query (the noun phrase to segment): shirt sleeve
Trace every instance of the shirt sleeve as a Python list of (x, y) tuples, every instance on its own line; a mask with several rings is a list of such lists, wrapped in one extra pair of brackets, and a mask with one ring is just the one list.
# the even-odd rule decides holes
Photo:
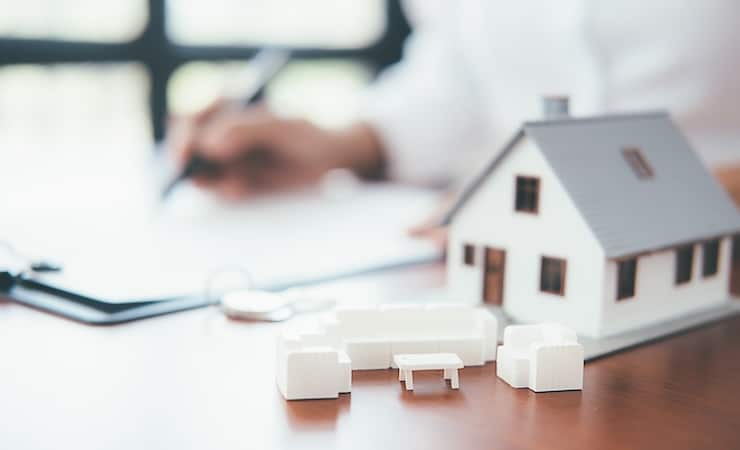
[(448, 184), (454, 177), (456, 164), (463, 159), (461, 154), (482, 145), (486, 128), (481, 119), (481, 109), (467, 67), (467, 63), (461, 52), (453, 30), (455, 22), (452, 16), (441, 17), (444, 13), (455, 14), (438, 5), (435, 11), (426, 10), (411, 16), (414, 31), (406, 43), (402, 61), (385, 71), (368, 91), (361, 117), (375, 129), (381, 139), (386, 155), (386, 173), (392, 179), (418, 184), (439, 186)]

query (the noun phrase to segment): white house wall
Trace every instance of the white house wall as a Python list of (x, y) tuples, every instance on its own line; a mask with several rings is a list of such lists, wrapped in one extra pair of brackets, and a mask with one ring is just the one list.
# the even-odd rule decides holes
[[(505, 311), (519, 322), (553, 321), (561, 323), (585, 335), (596, 335), (599, 331), (601, 299), (603, 295), (605, 257), (597, 241), (542, 154), (534, 143), (525, 138), (501, 163), (456, 216), (450, 230), (450, 245), (448, 255), (448, 282), (453, 299), (471, 302), (481, 302), (483, 285), (483, 246), (506, 250), (503, 302)], [(540, 292), (540, 268), (542, 255), (566, 259), (567, 265), (564, 296)], [(520, 213), (514, 211), (515, 179), (517, 175), (540, 177), (539, 214)], [(475, 267), (463, 265), (463, 247), (466, 243), (476, 245)]]
[(675, 285), (675, 249), (638, 256), (635, 297), (620, 301), (616, 301), (617, 263), (610, 260), (606, 266), (603, 300), (604, 322), (603, 334), (613, 334), (659, 321), (664, 321), (725, 302), (729, 297), (728, 291), (731, 257), (731, 238), (725, 238), (721, 241), (719, 258), (718, 273), (705, 279), (701, 274), (703, 254), (701, 245), (694, 245), (694, 251), (691, 281), (680, 285)]

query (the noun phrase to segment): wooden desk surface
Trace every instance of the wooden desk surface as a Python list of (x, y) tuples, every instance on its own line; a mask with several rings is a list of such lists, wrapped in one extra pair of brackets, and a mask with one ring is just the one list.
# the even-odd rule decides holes
[[(354, 372), (353, 393), (334, 400), (285, 402), (274, 384), (273, 334), (282, 325), (238, 323), (227, 320), (215, 309), (199, 310), (108, 328), (86, 326), (0, 301), (0, 448), (9, 450), (62, 448), (85, 449), (437, 449), (736, 449), (740, 448), (740, 319), (726, 321), (586, 364), (583, 392), (535, 394), (527, 390), (514, 390), (495, 377), (495, 364), (460, 370), (460, 391), (449, 390), (436, 373), (418, 373), (414, 391), (406, 392), (393, 370)], [(443, 282), (442, 267), (419, 268), (331, 284), (325, 289), (352, 297), (403, 297)]]

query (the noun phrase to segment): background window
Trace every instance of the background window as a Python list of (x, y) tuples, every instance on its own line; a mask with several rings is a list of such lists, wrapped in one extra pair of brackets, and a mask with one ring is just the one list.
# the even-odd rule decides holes
[(566, 262), (564, 259), (542, 257), (541, 264), (541, 270), (540, 291), (555, 294), (563, 296), (565, 288)]
[(38, 167), (49, 167), (51, 159), (67, 154), (91, 163), (104, 158), (148, 155), (151, 151), (151, 129), (147, 105), (148, 94), (146, 69), (138, 63), (110, 63), (106, 64), (65, 64), (45, 65), (25, 64), (0, 67), (0, 141), (1, 155), (0, 166), (11, 167), (12, 157), (39, 157)]
[(474, 246), (469, 244), (465, 244), (464, 247), (464, 264), (470, 266), (476, 265), (475, 264), (475, 251)]
[(368, 46), (380, 38), (385, 28), (385, 0), (379, 0), (232, 0), (167, 0), (167, 7), (167, 32), (177, 43), (224, 45), (267, 44), (296, 47), (357, 48)]
[(720, 240), (716, 240), (709, 241), (703, 244), (702, 261), (702, 275), (705, 277), (711, 276), (717, 274), (718, 270)]
[[(381, 69), (399, 60), (403, 42), (409, 31), (398, 0), (273, 0), (214, 0), (206, 2), (191, 0), (66, 0), (0, 0), (0, 137), (4, 143), (22, 141), (24, 151), (49, 151), (48, 142), (54, 138), (56, 152), (62, 151), (61, 143), (71, 143), (70, 152), (86, 147), (99, 151), (113, 141), (115, 146), (152, 149), (152, 142), (165, 136), (166, 115), (195, 111), (226, 91), (222, 88), (237, 77), (249, 79), (247, 61), (265, 44), (293, 48), (295, 60), (267, 90), (267, 101), (279, 114), (308, 118), (326, 126), (340, 126), (352, 119), (362, 90)], [(91, 116), (88, 110), (95, 108), (101, 117)]]
[(681, 284), (689, 282), (692, 277), (693, 255), (694, 249), (692, 244), (688, 246), (681, 247), (676, 250), (676, 267), (675, 280), (676, 284)]
[[(324, 127), (335, 128), (345, 126), (357, 117), (363, 90), (372, 79), (373, 73), (365, 64), (341, 59), (324, 59), (316, 61), (304, 60), (292, 62), (279, 74), (266, 91), (266, 100), (272, 110), (283, 116), (309, 118), (314, 122)], [(176, 114), (187, 114), (198, 110), (206, 106), (219, 96), (224, 94), (230, 84), (242, 84), (234, 81), (250, 78), (249, 68), (244, 62), (230, 61), (228, 62), (193, 62), (185, 64), (175, 71), (168, 86), (167, 94), (170, 113)]]
[(535, 177), (516, 176), (515, 211), (537, 213), (538, 211), (539, 190), (540, 180)]
[(617, 300), (622, 300), (634, 297), (635, 293), (636, 272), (637, 266), (637, 258), (627, 259), (629, 260), (618, 261), (618, 271)]
[(104, 42), (124, 42), (136, 38), (143, 30), (148, 18), (147, 0), (28, 0), (0, 0), (0, 36), (19, 38), (77, 40)]

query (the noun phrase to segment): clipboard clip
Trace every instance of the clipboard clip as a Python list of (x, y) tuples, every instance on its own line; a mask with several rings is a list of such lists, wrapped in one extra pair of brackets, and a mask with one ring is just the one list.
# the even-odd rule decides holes
[(19, 269), (14, 271), (10, 270), (0, 270), (0, 292), (9, 292), (17, 282), (21, 278), (28, 274), (37, 273), (52, 273), (61, 272), (63, 268), (61, 265), (45, 260), (35, 260), (26, 256), (18, 251), (9, 242), (0, 240), (0, 247), (3, 247), (8, 255), (9, 255), (18, 262)]

